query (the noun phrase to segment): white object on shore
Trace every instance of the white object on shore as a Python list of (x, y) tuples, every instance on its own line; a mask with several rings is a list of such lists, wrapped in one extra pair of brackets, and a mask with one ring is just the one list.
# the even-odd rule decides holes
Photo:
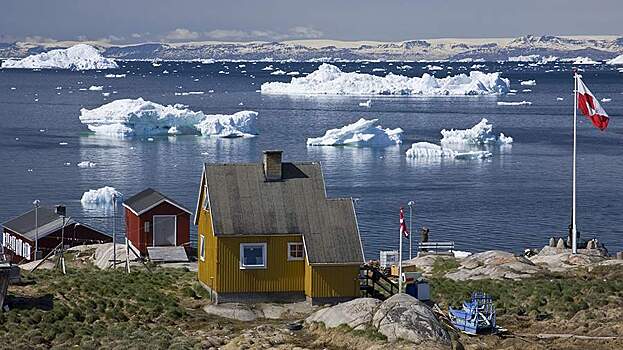
[(372, 101), (373, 100), (369, 99), (368, 100), (364, 102), (360, 102), (359, 105), (361, 107), (365, 107), (370, 108), (371, 106)]
[(513, 138), (505, 135), (502, 132), (497, 138), (493, 132), (493, 128), (492, 124), (489, 124), (487, 118), (482, 118), (482, 120), (471, 128), (462, 130), (463, 129), (453, 129), (449, 130), (443, 129), (441, 132), (442, 136), (441, 143), (446, 144), (472, 145), (495, 144), (510, 144), (513, 142)]
[(96, 165), (96, 163), (88, 161), (82, 161), (77, 164), (78, 167), (83, 168), (88, 168), (95, 167)]
[(29, 56), (19, 60), (8, 59), (2, 63), (2, 68), (50, 69), (90, 70), (100, 69), (115, 69), (119, 67), (113, 59), (103, 57), (98, 50), (91, 46), (84, 44), (79, 44), (66, 49), (57, 49), (42, 53)]
[(525, 80), (527, 81), (522, 81), (521, 80), (520, 85), (525, 86), (534, 86), (536, 85), (536, 81), (534, 80)]
[(106, 186), (95, 190), (90, 190), (83, 193), (81, 200), (81, 204), (84, 206), (112, 206), (114, 201), (115, 195), (119, 201), (122, 196), (114, 187)]
[(207, 115), (200, 111), (196, 112), (189, 109), (182, 105), (166, 106), (139, 98), (137, 99), (124, 99), (116, 100), (93, 109), (81, 109), (80, 121), (92, 131), (98, 134), (123, 137), (128, 136), (142, 135), (149, 136), (160, 135), (201, 134), (207, 136), (228, 137), (251, 136), (257, 134), (256, 122), (258, 113), (253, 111), (243, 111), (230, 115)]
[(532, 102), (523, 100), (525, 101), (515, 102), (498, 101), (497, 104), (497, 105), (504, 106), (516, 106), (527, 105), (531, 105), (532, 103)]
[(330, 146), (383, 147), (400, 144), (401, 142), (401, 136), (404, 131), (400, 128), (392, 129), (383, 129), (381, 125), (377, 125), (378, 119), (367, 120), (362, 118), (356, 122), (345, 126), (341, 128), (327, 130), (324, 136), (313, 138), (307, 138), (307, 146)]
[(318, 69), (305, 77), (293, 78), (290, 83), (280, 82), (266, 82), (261, 85), (261, 93), (266, 94), (291, 94), (314, 95), (479, 95), (508, 93), (510, 84), (509, 80), (500, 77), (500, 73), (484, 73), (477, 71), (472, 71), (469, 75), (461, 74), (444, 78), (437, 78), (426, 73), (421, 77), (409, 77), (390, 73), (383, 77), (367, 74), (353, 72), (349, 73), (343, 72), (336, 66), (323, 63)]

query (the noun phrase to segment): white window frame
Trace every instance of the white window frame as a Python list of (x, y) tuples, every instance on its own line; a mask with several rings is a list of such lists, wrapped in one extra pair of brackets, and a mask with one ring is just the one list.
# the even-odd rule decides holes
[(149, 221), (145, 221), (144, 224), (144, 229), (143, 227), (144, 233), (150, 233), (151, 229), (151, 222)]
[(205, 261), (205, 236), (202, 234), (200, 234), (199, 237), (199, 256), (201, 261)]
[[(305, 252), (303, 244), (303, 242), (288, 242), (287, 245), (288, 256), (287, 260), (290, 261), (297, 261), (304, 260), (305, 256)], [(301, 250), (303, 254), (303, 256), (301, 257), (294, 257), (291, 255), (292, 249), (291, 247), (295, 245), (299, 245), (301, 246)]]
[[(240, 269), (267, 269), (267, 242), (259, 242), (257, 243), (240, 243), (240, 252), (239, 259)], [(263, 255), (263, 265), (244, 265), (244, 249), (247, 247), (256, 247), (258, 246), (262, 247)]]
[(177, 215), (153, 215), (152, 218), (152, 246), (156, 247), (155, 242), (155, 234), (156, 230), (155, 228), (156, 220), (154, 220), (158, 217), (173, 217), (174, 219), (175, 224), (174, 241), (174, 245), (172, 246), (177, 246)]

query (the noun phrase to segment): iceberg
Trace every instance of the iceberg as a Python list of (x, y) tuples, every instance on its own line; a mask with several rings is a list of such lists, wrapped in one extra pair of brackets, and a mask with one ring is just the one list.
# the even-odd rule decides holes
[(534, 86), (536, 85), (536, 81), (534, 80), (524, 80), (526, 81), (522, 81), (521, 80), (520, 85), (525, 86)]
[(88, 161), (82, 161), (77, 164), (78, 167), (83, 168), (88, 168), (95, 167), (96, 165), (96, 163)]
[(19, 60), (7, 60), (2, 63), (2, 68), (50, 69), (90, 70), (102, 69), (114, 69), (119, 68), (116, 62), (112, 59), (103, 57), (98, 50), (91, 46), (84, 44), (79, 44), (66, 49), (57, 49), (42, 53), (29, 56)]
[(123, 137), (128, 136), (145, 135), (149, 136), (162, 135), (197, 134), (221, 137), (232, 137), (253, 136), (257, 134), (256, 122), (258, 113), (253, 111), (241, 111), (231, 115), (207, 115), (200, 111), (196, 112), (178, 104), (165, 106), (139, 98), (137, 99), (124, 99), (116, 100), (93, 109), (81, 109), (80, 121), (97, 134)]
[(381, 125), (377, 125), (378, 119), (367, 120), (362, 118), (356, 122), (337, 129), (331, 129), (326, 131), (324, 136), (313, 138), (307, 138), (307, 146), (349, 146), (364, 147), (368, 146), (375, 147), (383, 147), (400, 144), (402, 142), (401, 137), (404, 131), (400, 128), (392, 129), (383, 129)]
[(358, 105), (361, 107), (365, 107), (370, 108), (371, 106), (372, 101), (373, 100), (369, 99), (368, 100), (364, 102), (360, 102)]
[(409, 158), (424, 159), (439, 159), (443, 158), (465, 160), (492, 158), (492, 153), (488, 151), (477, 151), (459, 152), (452, 149), (428, 142), (418, 142), (413, 144), (406, 152), (406, 156)]
[(487, 118), (482, 118), (482, 120), (471, 128), (463, 130), (459, 129), (453, 129), (449, 130), (443, 129), (441, 132), (442, 136), (441, 143), (446, 144), (473, 145), (498, 144), (510, 144), (513, 142), (513, 138), (505, 135), (501, 133), (500, 135), (496, 137), (492, 130), (493, 130), (493, 126), (489, 124)]
[(122, 194), (113, 187), (106, 186), (95, 190), (91, 189), (83, 194), (80, 201), (82, 205), (86, 207), (99, 206), (113, 206), (116, 197), (117, 201), (122, 200)]
[(485, 73), (478, 71), (472, 71), (469, 75), (461, 74), (444, 78), (438, 78), (426, 73), (419, 77), (409, 77), (390, 73), (383, 77), (368, 74), (353, 72), (349, 73), (343, 72), (336, 66), (324, 63), (315, 71), (305, 77), (293, 78), (290, 83), (280, 82), (266, 82), (261, 85), (261, 93), (266, 94), (341, 95), (479, 95), (508, 93), (510, 84), (508, 79), (500, 77), (500, 73)]
[(623, 54), (612, 59), (607, 61), (606, 63), (610, 65), (623, 65)]
[(511, 102), (499, 101), (498, 100), (497, 105), (504, 106), (514, 106), (527, 105), (531, 105), (532, 103), (533, 102), (523, 100), (525, 101), (515, 102)]

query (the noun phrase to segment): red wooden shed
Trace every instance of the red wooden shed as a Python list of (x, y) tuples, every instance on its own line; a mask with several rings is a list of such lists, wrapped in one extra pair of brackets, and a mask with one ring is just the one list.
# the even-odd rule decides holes
[(124, 201), (126, 229), (127, 236), (135, 247), (137, 247), (142, 254), (147, 255), (147, 247), (158, 246), (188, 246), (190, 242), (190, 220), (191, 212), (180, 204), (157, 191), (151, 188), (147, 188)]

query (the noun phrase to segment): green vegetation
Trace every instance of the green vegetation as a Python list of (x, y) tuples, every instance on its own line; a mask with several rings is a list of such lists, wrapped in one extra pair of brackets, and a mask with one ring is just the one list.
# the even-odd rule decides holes
[(590, 272), (583, 272), (576, 274), (541, 276), (529, 279), (516, 281), (483, 280), (471, 281), (454, 281), (443, 278), (432, 278), (431, 283), (432, 298), (445, 307), (449, 305), (460, 306), (462, 301), (469, 298), (471, 291), (483, 291), (490, 294), (494, 297), (498, 315), (521, 316), (529, 316), (535, 319), (542, 320), (554, 317), (565, 318), (571, 317), (582, 310), (606, 308), (623, 307), (623, 271), (597, 269)]
[(26, 273), (20, 286), (12, 286), (8, 301), (13, 306), (9, 312), (0, 313), (0, 344), (20, 344), (12, 348), (65, 348), (74, 346), (85, 349), (168, 348), (201, 348), (202, 336), (192, 333), (208, 326), (209, 317), (199, 307), (207, 302), (200, 300), (206, 296), (205, 290), (196, 283), (196, 273), (170, 269), (161, 269), (156, 273), (138, 271), (129, 275), (120, 271), (101, 271), (91, 267), (79, 269), (69, 269), (67, 275), (63, 275), (57, 270)]
[(434, 261), (431, 272), (435, 276), (440, 277), (456, 269), (460, 266), (459, 262), (454, 258), (439, 258)]

